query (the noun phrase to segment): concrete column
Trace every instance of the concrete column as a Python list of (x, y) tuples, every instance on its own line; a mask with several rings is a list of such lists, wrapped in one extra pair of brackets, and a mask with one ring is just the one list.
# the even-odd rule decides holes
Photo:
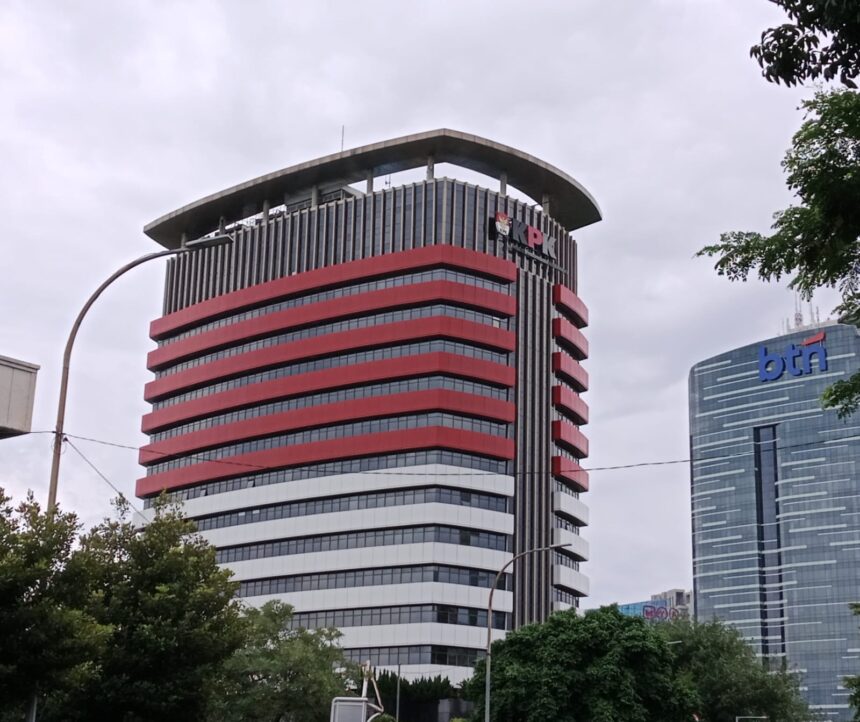
[(311, 207), (316, 208), (319, 203), (319, 190), (318, 186), (314, 185), (311, 190)]
[(499, 194), (505, 196), (503, 195), (507, 195), (507, 173), (501, 173), (499, 179)]
[(226, 227), (226, 220), (224, 216), (219, 217), (219, 233), (225, 233)]
[(544, 215), (549, 215), (551, 211), (550, 210), (550, 197), (547, 193), (543, 193), (542, 198), (541, 204), (543, 211)]
[(434, 156), (430, 155), (427, 159), (427, 165), (426, 180), (430, 181), (434, 179), (434, 164), (435, 166)]
[(373, 194), (374, 179), (374, 175), (373, 171), (368, 171), (366, 177), (366, 194)]

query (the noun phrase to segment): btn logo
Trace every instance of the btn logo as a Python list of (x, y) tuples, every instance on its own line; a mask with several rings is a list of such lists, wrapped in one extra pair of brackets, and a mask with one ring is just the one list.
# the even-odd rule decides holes
[(765, 346), (759, 347), (758, 358), (759, 379), (763, 382), (776, 380), (782, 377), (786, 370), (793, 376), (799, 376), (812, 373), (812, 366), (811, 361), (814, 354), (817, 358), (819, 371), (827, 371), (827, 352), (824, 346), (825, 332), (822, 331), (802, 341), (799, 346), (792, 344), (786, 347), (783, 354), (769, 353)]
[(510, 240), (540, 252), (552, 259), (556, 259), (556, 239), (547, 236), (539, 229), (509, 216), (503, 212), (496, 212), (492, 227), (495, 238), (506, 242)]

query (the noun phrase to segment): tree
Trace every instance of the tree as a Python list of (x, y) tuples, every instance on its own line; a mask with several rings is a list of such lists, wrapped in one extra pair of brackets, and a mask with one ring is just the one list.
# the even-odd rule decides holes
[(342, 649), (335, 642), (341, 634), (333, 629), (309, 630), (292, 626), (293, 608), (281, 602), (271, 601), (259, 609), (248, 608), (245, 613), (246, 641), (225, 663), (219, 682), (211, 700), (207, 719), (214, 722), (326, 722), (328, 718), (332, 697), (345, 695), (348, 682), (357, 676), (356, 667), (345, 660)]
[[(752, 232), (731, 232), (722, 234), (719, 243), (705, 247), (698, 255), (717, 256), (716, 271), (732, 280), (746, 280), (756, 269), (759, 279), (770, 281), (794, 274), (789, 285), (807, 299), (819, 287), (835, 287), (842, 293), (842, 304), (836, 309), (846, 323), (860, 324), (860, 94), (846, 90), (819, 93), (803, 104), (806, 114), (805, 122), (796, 134), (782, 164), (787, 174), (788, 187), (797, 194), (800, 204), (776, 213), (771, 235)], [(829, 387), (823, 399), (824, 407), (836, 409), (843, 419), (860, 407), (860, 372)], [(853, 2), (856, 13), (860, 13), (860, 6)]]
[[(400, 719), (412, 720), (436, 718), (439, 702), (446, 699), (462, 699), (462, 690), (454, 686), (448, 678), (438, 675), (434, 677), (421, 677), (411, 680), (400, 677)], [(377, 683), (384, 708), (387, 712), (392, 714), (396, 711), (398, 677), (396, 673), (384, 670), (377, 675)]]
[(22, 719), (24, 709), (33, 695), (74, 689), (97, 676), (99, 670), (94, 662), (104, 648), (109, 630), (84, 610), (89, 581), (86, 568), (72, 552), (79, 527), (77, 519), (73, 514), (43, 512), (31, 495), (14, 510), (5, 492), (0, 488), (0, 698), (3, 702), (0, 719)]
[[(845, 679), (845, 686), (851, 693), (850, 702), (854, 710), (854, 718), (855, 722), (860, 722), (860, 675), (855, 675)], [(852, 609), (855, 615), (860, 615), (860, 604), (853, 604)]]
[(184, 520), (178, 508), (158, 504), (152, 521), (140, 530), (129, 519), (127, 504), (119, 502), (119, 519), (105, 521), (80, 540), (80, 549), (74, 554), (91, 579), (84, 611), (110, 630), (106, 645), (97, 658), (98, 674), (88, 677), (76, 689), (50, 697), (40, 718), (45, 722), (86, 720), (149, 721), (167, 722), (200, 719), (213, 681), (221, 665), (239, 646), (243, 639), (239, 602), (234, 598), (237, 584), (230, 580), (231, 572), (218, 568), (214, 548), (194, 533), (194, 524)]
[(860, 75), (860, 6), (856, 0), (770, 0), (786, 11), (791, 22), (763, 31), (760, 43), (751, 49), (751, 54), (762, 67), (764, 76), (771, 82), (793, 85), (808, 79), (822, 78), (826, 80), (838, 79), (849, 87), (857, 87), (852, 79)]
[(657, 625), (659, 631), (671, 645), (673, 670), (676, 678), (694, 689), (696, 713), (704, 722), (733, 722), (737, 716), (762, 716), (782, 722), (805, 722), (811, 718), (810, 710), (800, 695), (797, 678), (783, 669), (768, 669), (755, 655), (752, 649), (734, 629), (718, 622), (700, 623), (681, 620)]
[[(499, 722), (614, 722), (619, 719), (628, 722), (677, 722), (692, 720), (695, 699), (689, 680), (676, 678), (672, 670), (672, 653), (666, 639), (643, 619), (623, 616), (613, 605), (579, 615), (573, 610), (552, 614), (545, 623), (528, 625), (510, 633), (504, 640), (493, 643), (491, 718)], [(467, 686), (467, 696), (476, 701), (474, 720), (482, 719), (484, 704), (483, 691), (485, 668), (481, 660)]]

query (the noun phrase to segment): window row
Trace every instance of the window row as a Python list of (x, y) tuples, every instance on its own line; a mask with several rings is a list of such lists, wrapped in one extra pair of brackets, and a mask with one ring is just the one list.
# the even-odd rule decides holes
[(580, 563), (565, 554), (555, 550), (552, 553), (552, 564), (563, 566), (579, 571)]
[[(438, 623), (487, 628), (487, 610), (481, 609), (435, 604), (418, 605), (332, 610), (300, 613), (296, 613), (291, 620), (291, 627), (309, 629), (388, 625), (430, 623)], [(505, 630), (511, 628), (511, 614), (493, 611), (493, 625), (495, 629)]]
[(211, 321), (158, 341), (158, 346), (169, 345), (183, 339), (203, 333), (210, 330), (227, 326), (249, 319), (263, 316), (292, 308), (378, 290), (434, 281), (449, 281), (486, 289), (506, 294), (510, 293), (509, 284), (496, 282), (491, 280), (448, 269), (435, 269), (395, 277), (383, 278), (287, 299)]
[(157, 401), (152, 404), (154, 410), (171, 406), (191, 400), (208, 396), (225, 391), (250, 385), (311, 372), (374, 361), (438, 352), (445, 352), (492, 362), (504, 365), (508, 363), (508, 354), (450, 340), (439, 339), (435, 340), (419, 342), (355, 352), (295, 363), (205, 386)]
[(256, 559), (361, 548), (426, 543), (442, 543), (504, 551), (511, 551), (511, 539), (509, 535), (441, 525), (427, 525), (423, 526), (366, 530), (241, 545), (221, 548), (216, 551), (217, 563), (232, 563)]
[(478, 659), (483, 658), (485, 651), (476, 649), (435, 646), (422, 646), (386, 647), (344, 649), (345, 656), (355, 662), (362, 662), (369, 661), (374, 666), (385, 666), (429, 664), (462, 667), (474, 667)]
[(557, 528), (566, 530), (571, 532), (579, 536), (580, 531), (578, 526), (572, 523), (566, 519), (557, 515), (554, 515), (554, 527)]
[(553, 488), (555, 491), (559, 491), (575, 498), (579, 498), (579, 492), (575, 491), (571, 487), (557, 479), (553, 479)]
[(209, 428), (308, 407), (357, 399), (387, 396), (394, 394), (437, 389), (456, 391), (507, 401), (510, 394), (509, 389), (496, 387), (472, 381), (446, 376), (427, 376), (323, 392), (292, 398), (212, 416), (155, 433), (150, 436), (151, 443)]
[(439, 303), (430, 305), (385, 312), (310, 326), (225, 348), (178, 363), (155, 372), (156, 379), (171, 375), (187, 369), (202, 366), (217, 360), (245, 354), (262, 349), (311, 338), (318, 338), (329, 334), (362, 328), (367, 328), (390, 323), (441, 316), (466, 320), (505, 329), (509, 328), (509, 319), (450, 304)]
[[(247, 597), (332, 589), (401, 584), (427, 583), (432, 582), (462, 585), (489, 589), (493, 585), (496, 574), (489, 571), (443, 565), (430, 564), (411, 566), (378, 568), (278, 577), (240, 582), (239, 597)], [(509, 574), (502, 577), (498, 589), (511, 590), (511, 580)]]
[[(353, 473), (369, 473), (402, 475), (410, 472), (384, 470), (436, 464), (468, 468), (476, 471), (465, 473), (487, 473), (503, 475), (512, 475), (512, 462), (446, 450), (420, 451), (334, 461), (250, 474), (223, 480), (209, 482), (165, 493), (169, 501), (182, 501), (245, 489), (314, 478)], [(440, 474), (415, 472), (416, 481), (429, 477), (438, 478)], [(144, 508), (151, 508), (157, 497), (147, 497), (144, 501)], [(450, 472), (454, 479), (462, 474)], [(447, 475), (444, 471), (441, 476)]]
[(553, 591), (553, 600), (567, 604), (573, 607), (578, 607), (578, 596), (558, 588), (554, 586)]
[(147, 476), (208, 461), (218, 460), (260, 451), (307, 443), (379, 433), (438, 426), (476, 432), (503, 437), (509, 436), (512, 425), (443, 412), (426, 413), (360, 421), (305, 430), (227, 445), (158, 463), (147, 468)]
[(510, 513), (510, 500), (506, 497), (487, 494), (446, 487), (427, 487), (414, 489), (402, 489), (383, 492), (356, 494), (280, 504), (203, 517), (195, 520), (198, 531), (202, 531), (273, 520), (347, 511), (431, 503), (438, 503), (484, 509), (504, 513)]

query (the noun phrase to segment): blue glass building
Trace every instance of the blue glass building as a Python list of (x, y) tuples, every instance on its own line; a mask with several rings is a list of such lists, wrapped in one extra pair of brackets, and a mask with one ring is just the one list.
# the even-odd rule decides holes
[(738, 348), (697, 364), (690, 372), (691, 479), (695, 617), (701, 621), (718, 618), (736, 627), (762, 657), (799, 673), (801, 689), (810, 704), (825, 720), (844, 721), (852, 719), (843, 677), (860, 673), (860, 617), (853, 616), (850, 604), (860, 602), (860, 413), (841, 421), (835, 412), (821, 409), (820, 398), (827, 385), (851, 375), (860, 365), (860, 332), (852, 325), (828, 323), (796, 330), (786, 335)]

